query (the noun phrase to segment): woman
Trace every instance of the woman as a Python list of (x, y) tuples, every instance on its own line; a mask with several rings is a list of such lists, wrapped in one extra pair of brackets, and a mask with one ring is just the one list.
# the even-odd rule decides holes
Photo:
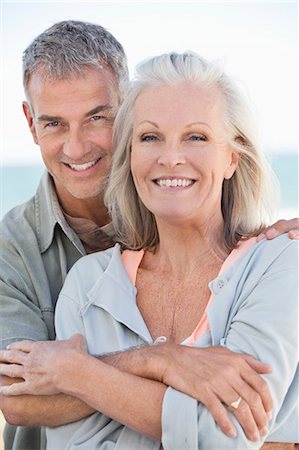
[[(273, 241), (256, 242), (255, 236), (268, 221), (273, 203), (269, 170), (256, 142), (256, 133), (250, 122), (250, 112), (242, 95), (221, 69), (192, 53), (178, 54), (173, 53), (148, 60), (140, 66), (138, 76), (127, 98), (121, 107), (115, 123), (115, 151), (106, 199), (119, 244), (112, 249), (85, 257), (78, 262), (69, 273), (57, 305), (56, 318), (57, 335), (61, 340), (79, 332), (86, 337), (89, 354), (98, 354), (120, 351), (139, 344), (165, 341), (199, 347), (222, 346), (238, 352), (251, 354), (272, 366), (272, 371), (265, 375), (273, 400), (273, 409), (268, 428), (247, 437), (239, 423), (248, 399), (240, 397), (236, 385), (230, 400), (221, 397), (223, 404), (230, 405), (228, 414), (237, 432), (228, 436), (219, 428), (208, 408), (190, 395), (158, 383), (149, 399), (147, 415), (150, 431), (146, 433), (138, 421), (133, 419), (129, 428), (112, 419), (96, 398), (96, 391), (86, 387), (91, 393), (80, 394), (83, 381), (70, 371), (78, 387), (71, 391), (59, 384), (59, 389), (77, 396), (102, 412), (76, 423), (47, 430), (48, 448), (158, 449), (162, 443), (163, 449), (259, 449), (265, 441), (297, 442), (295, 421), (297, 352), (296, 282), (298, 266), (297, 243), (282, 236)], [(88, 364), (90, 370), (96, 369), (92, 362), (74, 352), (75, 364)], [(139, 377), (135, 377), (136, 397), (146, 395), (150, 386), (139, 392)], [(127, 408), (129, 416), (134, 399), (128, 404), (119, 398), (119, 410)], [(263, 420), (261, 412), (251, 417), (257, 424)], [(64, 363), (61, 359), (56, 370), (58, 375)]]

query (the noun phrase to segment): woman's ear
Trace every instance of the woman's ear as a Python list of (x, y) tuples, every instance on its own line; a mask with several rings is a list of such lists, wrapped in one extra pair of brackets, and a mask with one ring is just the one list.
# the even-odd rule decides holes
[(234, 174), (239, 162), (241, 154), (233, 151), (232, 151), (231, 155), (231, 159), (230, 164), (227, 168), (224, 174), (224, 178), (226, 179), (230, 179), (233, 175)]

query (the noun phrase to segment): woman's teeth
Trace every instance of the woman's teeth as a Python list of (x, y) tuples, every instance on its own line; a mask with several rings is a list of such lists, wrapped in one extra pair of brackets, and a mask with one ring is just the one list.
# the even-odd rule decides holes
[(180, 186), (183, 187), (187, 187), (194, 183), (194, 181), (189, 179), (159, 179), (155, 181), (159, 186), (174, 187)]

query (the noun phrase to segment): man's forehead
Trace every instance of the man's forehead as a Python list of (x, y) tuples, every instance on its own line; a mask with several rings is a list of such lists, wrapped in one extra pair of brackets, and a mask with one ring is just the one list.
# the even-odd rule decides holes
[(34, 71), (29, 77), (27, 87), (28, 94), (32, 93), (32, 91), (41, 91), (45, 89), (58, 88), (67, 89), (67, 87), (82, 85), (83, 86), (89, 87), (93, 86), (104, 89), (111, 89), (115, 92), (119, 92), (118, 82), (114, 73), (109, 67), (82, 67), (82, 70), (74, 72), (75, 71), (70, 71), (66, 74), (52, 73), (42, 66)]
[(81, 113), (88, 113), (90, 110), (100, 108), (108, 109), (110, 108), (114, 109), (118, 107), (119, 99), (118, 87), (113, 76), (110, 72), (105, 72), (94, 69), (93, 71), (86, 71), (82, 74), (61, 79), (57, 79), (45, 78), (41, 72), (35, 73), (31, 78), (29, 82), (28, 96), (31, 104), (34, 109), (46, 108), (48, 110), (38, 111), (38, 114), (59, 114), (58, 110), (63, 110), (69, 108), (76, 108), (80, 109)]

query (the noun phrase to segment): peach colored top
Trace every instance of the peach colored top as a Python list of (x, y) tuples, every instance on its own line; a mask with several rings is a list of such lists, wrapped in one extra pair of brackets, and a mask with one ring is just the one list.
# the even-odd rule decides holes
[[(144, 255), (144, 250), (137, 251), (125, 250), (122, 254), (122, 260), (126, 270), (133, 285), (135, 286), (136, 284), (137, 271), (140, 264)], [(239, 258), (245, 254), (256, 242), (256, 238), (254, 237), (247, 240), (240, 240), (237, 246), (228, 256), (223, 263), (219, 272), (218, 276), (222, 273), (233, 263)], [(200, 337), (209, 330), (209, 326), (207, 313), (207, 309), (213, 301), (215, 295), (211, 294), (207, 305), (204, 313), (195, 329), (189, 337), (184, 342), (185, 345), (193, 346)]]

